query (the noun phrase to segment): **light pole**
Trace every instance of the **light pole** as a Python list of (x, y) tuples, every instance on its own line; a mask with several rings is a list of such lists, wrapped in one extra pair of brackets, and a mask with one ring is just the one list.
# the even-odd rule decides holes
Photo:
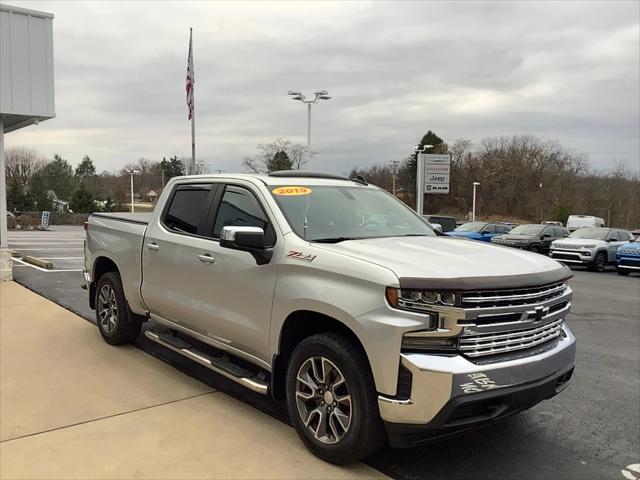
[(480, 183), (478, 182), (473, 182), (473, 197), (472, 216), (472, 221), (475, 221), (476, 203), (476, 190), (478, 185), (479, 187)]
[(322, 100), (327, 100), (331, 99), (326, 90), (314, 92), (314, 99), (307, 99), (301, 92), (289, 90), (286, 94), (291, 96), (293, 100), (298, 100), (307, 105), (307, 149), (310, 155), (311, 151), (311, 104), (318, 103)]
[(131, 204), (131, 212), (133, 213), (135, 212), (134, 207), (134, 193), (133, 178), (134, 174), (140, 174), (140, 170), (134, 169), (133, 170), (130, 169), (125, 171), (130, 174), (130, 184)]
[(413, 147), (416, 153), (416, 162), (417, 166), (416, 177), (416, 210), (419, 215), (423, 215), (424, 201), (424, 189), (425, 185), (424, 178), (424, 162), (420, 160), (419, 155), (426, 153), (428, 149), (434, 148), (434, 146), (427, 144), (420, 149), (420, 145), (416, 145)]

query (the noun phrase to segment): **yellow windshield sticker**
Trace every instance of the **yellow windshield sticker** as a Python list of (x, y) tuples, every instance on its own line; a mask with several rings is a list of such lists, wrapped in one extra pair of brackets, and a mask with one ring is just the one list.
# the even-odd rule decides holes
[(295, 186), (286, 186), (282, 187), (279, 187), (272, 190), (272, 193), (276, 195), (286, 196), (290, 196), (307, 195), (311, 193), (312, 189), (307, 187)]

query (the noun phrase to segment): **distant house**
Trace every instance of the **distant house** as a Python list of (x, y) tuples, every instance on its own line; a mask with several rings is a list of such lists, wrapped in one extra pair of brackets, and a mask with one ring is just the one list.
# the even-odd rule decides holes
[(46, 190), (46, 196), (52, 201), (53, 205), (53, 209), (55, 212), (62, 213), (69, 212), (70, 210), (68, 201), (65, 201), (58, 198), (54, 190)]
[(146, 195), (146, 200), (149, 202), (155, 203), (157, 201), (158, 195), (154, 190), (150, 190)]

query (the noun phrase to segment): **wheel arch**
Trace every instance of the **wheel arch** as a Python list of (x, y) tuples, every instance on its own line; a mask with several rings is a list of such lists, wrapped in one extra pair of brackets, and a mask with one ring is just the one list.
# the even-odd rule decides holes
[(295, 347), (304, 339), (312, 335), (325, 332), (337, 332), (344, 335), (355, 343), (364, 355), (371, 369), (371, 364), (363, 344), (353, 330), (343, 322), (331, 316), (311, 310), (298, 310), (289, 314), (285, 320), (280, 331), (277, 353), (273, 355), (272, 364), (271, 387), (271, 395), (278, 400), (285, 400), (285, 384), (288, 361)]
[(104, 274), (111, 271), (120, 272), (119, 268), (114, 260), (106, 256), (99, 256), (94, 260), (91, 275), (92, 281), (89, 287), (89, 300), (91, 309), (95, 309), (95, 291), (97, 283)]

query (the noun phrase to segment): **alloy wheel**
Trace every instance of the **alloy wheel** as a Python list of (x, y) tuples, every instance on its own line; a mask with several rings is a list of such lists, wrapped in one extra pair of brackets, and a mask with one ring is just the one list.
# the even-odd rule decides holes
[(113, 289), (110, 285), (106, 284), (101, 287), (98, 299), (98, 310), (99, 320), (102, 330), (107, 334), (111, 334), (116, 328), (118, 320), (118, 310), (115, 293)]
[(305, 360), (297, 372), (295, 398), (299, 415), (305, 426), (313, 435), (315, 439), (324, 444), (334, 444), (339, 442), (349, 431), (353, 414), (353, 409), (350, 392), (344, 376), (340, 370), (333, 362), (322, 356), (314, 356)]

